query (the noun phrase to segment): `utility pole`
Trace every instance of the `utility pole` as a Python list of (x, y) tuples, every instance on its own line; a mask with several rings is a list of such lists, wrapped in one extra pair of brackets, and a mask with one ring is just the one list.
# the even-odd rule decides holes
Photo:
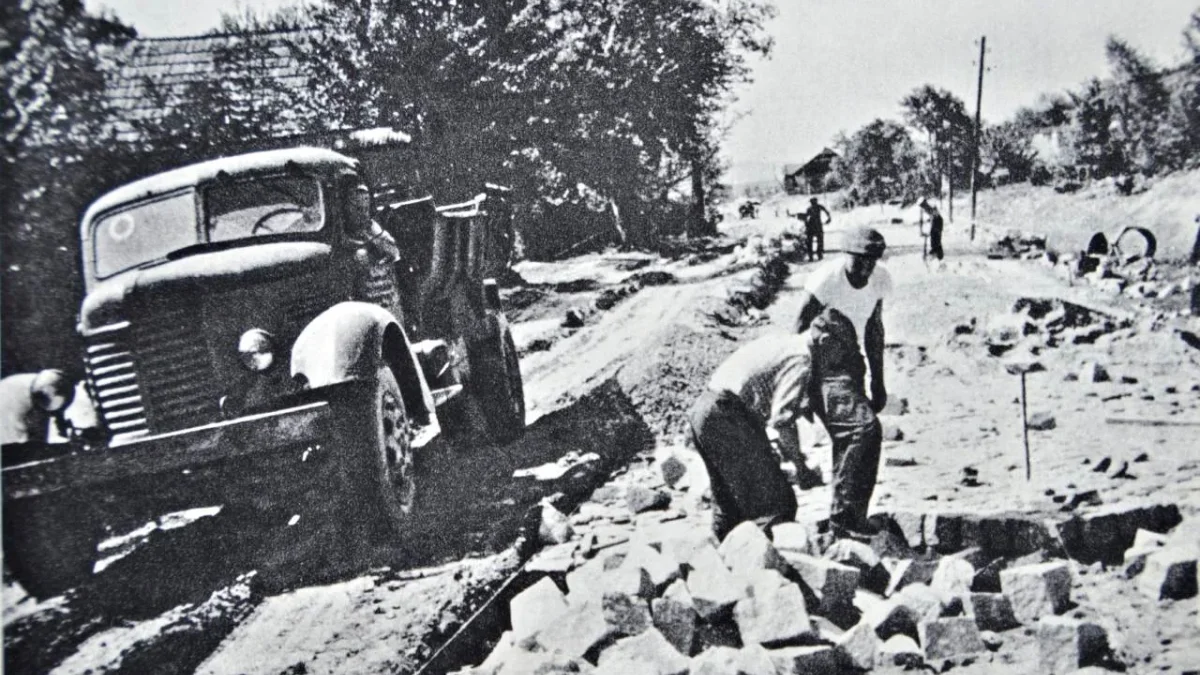
[(970, 239), (974, 241), (976, 228), (977, 178), (980, 160), (981, 124), (981, 105), (983, 80), (985, 64), (986, 36), (982, 36), (980, 42), (980, 50), (974, 132), (972, 169), (970, 180), (971, 188), (971, 220)]

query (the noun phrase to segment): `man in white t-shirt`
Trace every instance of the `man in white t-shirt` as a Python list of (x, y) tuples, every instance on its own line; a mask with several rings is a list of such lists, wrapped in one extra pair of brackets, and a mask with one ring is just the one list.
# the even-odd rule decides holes
[[(821, 392), (816, 407), (830, 435), (833, 447), (833, 503), (830, 516), (831, 529), (837, 537), (863, 535), (870, 531), (866, 517), (877, 474), (883, 433), (876, 415), (886, 405), (887, 395), (883, 371), (884, 332), (882, 319), (883, 301), (893, 290), (890, 275), (878, 262), (886, 247), (883, 236), (873, 228), (859, 227), (846, 232), (844, 244), (845, 256), (820, 265), (806, 281), (801, 310), (796, 323), (796, 332), (805, 332), (826, 309), (834, 309), (849, 319), (854, 328), (858, 350), (828, 351), (837, 362), (816, 358), (813, 370)], [(870, 376), (869, 399), (864, 380), (868, 370)]]

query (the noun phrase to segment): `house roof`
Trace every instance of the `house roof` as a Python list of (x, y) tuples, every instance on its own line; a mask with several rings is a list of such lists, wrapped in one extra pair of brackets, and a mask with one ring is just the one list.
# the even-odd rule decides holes
[(832, 160), (840, 156), (833, 150), (827, 147), (820, 152), (804, 164), (787, 164), (783, 167), (785, 176), (791, 176), (802, 173), (806, 174), (815, 173), (823, 173), (828, 172)]
[[(290, 42), (302, 31), (275, 31), (245, 34), (220, 34), (186, 37), (136, 39), (130, 42), (117, 57), (117, 65), (109, 75), (106, 97), (112, 111), (115, 136), (121, 141), (136, 141), (142, 137), (144, 125), (161, 121), (171, 113), (172, 104), (185, 100), (189, 91), (196, 87), (216, 87), (228, 97), (226, 115), (246, 114), (279, 99), (287, 90), (304, 88), (308, 78), (299, 62), (291, 55)], [(295, 134), (299, 129), (297, 121), (281, 114), (280, 119), (272, 121), (271, 135)]]

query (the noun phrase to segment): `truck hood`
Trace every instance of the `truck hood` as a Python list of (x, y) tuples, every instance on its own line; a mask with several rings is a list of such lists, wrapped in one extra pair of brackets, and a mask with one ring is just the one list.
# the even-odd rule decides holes
[(273, 242), (195, 254), (145, 269), (130, 271), (99, 283), (85, 297), (81, 309), (79, 330), (85, 335), (94, 329), (125, 320), (123, 309), (130, 295), (144, 293), (152, 296), (177, 296), (183, 292), (206, 293), (297, 276), (307, 270), (326, 268), (332, 256), (332, 248), (329, 244), (314, 242)]

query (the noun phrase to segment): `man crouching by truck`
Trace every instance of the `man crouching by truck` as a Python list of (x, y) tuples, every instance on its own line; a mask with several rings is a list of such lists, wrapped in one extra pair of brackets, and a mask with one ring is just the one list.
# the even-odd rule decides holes
[[(821, 484), (819, 473), (809, 468), (800, 447), (796, 423), (801, 416), (811, 421), (814, 413), (827, 421), (827, 405), (822, 399), (822, 381), (844, 375), (835, 369), (853, 361), (844, 357), (847, 349), (856, 352), (853, 326), (845, 316), (832, 308), (815, 320), (810, 330), (802, 334), (769, 333), (740, 347), (717, 368), (708, 382), (708, 390), (695, 402), (690, 415), (693, 442), (703, 459), (710, 478), (713, 507), (713, 531), (720, 540), (740, 522), (751, 520), (765, 528), (794, 519), (797, 503), (792, 487), (780, 464), (781, 457), (796, 466), (796, 481), (801, 490)], [(835, 455), (834, 513), (838, 512), (837, 471), (868, 471), (847, 461), (839, 463)]]

